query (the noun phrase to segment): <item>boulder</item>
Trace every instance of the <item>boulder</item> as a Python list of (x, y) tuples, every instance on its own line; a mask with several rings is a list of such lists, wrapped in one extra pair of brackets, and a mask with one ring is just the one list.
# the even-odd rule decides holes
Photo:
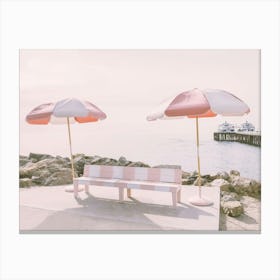
[(198, 178), (194, 181), (194, 185), (197, 186), (204, 186), (207, 182), (207, 180), (206, 179), (201, 177), (199, 181), (199, 178)]
[(30, 162), (29, 158), (26, 156), (20, 156), (19, 159), (19, 167), (21, 167), (28, 163), (29, 162)]
[(78, 154), (73, 157), (74, 167), (75, 171), (78, 175), (79, 176), (83, 174), (84, 166), (86, 162), (86, 159), (84, 154)]
[(42, 160), (45, 159), (50, 158), (54, 158), (50, 155), (46, 154), (30, 153), (29, 156), (29, 160), (31, 160), (33, 162), (37, 162)]
[(182, 185), (193, 185), (197, 178), (197, 176), (191, 176), (186, 179), (183, 179), (182, 181)]
[(139, 162), (133, 162), (128, 165), (128, 166), (133, 167), (150, 167), (150, 166), (142, 162), (138, 161)]
[(102, 159), (100, 156), (94, 156), (92, 157), (88, 157), (86, 160), (87, 164), (93, 165), (97, 164), (98, 161)]
[(210, 178), (209, 182), (211, 182), (218, 178), (217, 174), (210, 174), (209, 177), (210, 175), (209, 180)]
[(213, 175), (205, 174), (207, 175), (203, 175), (200, 177), (206, 180), (206, 182), (211, 182), (217, 178), (212, 176)]
[(55, 159), (59, 161), (68, 162), (70, 163), (70, 158), (66, 157), (56, 156)]
[(232, 191), (232, 187), (230, 183), (226, 180), (222, 179), (216, 179), (212, 181), (209, 185), (209, 186), (214, 187), (219, 187), (221, 191), (226, 191), (230, 192)]
[(183, 171), (182, 172), (182, 179), (188, 179), (191, 175), (189, 172)]
[(240, 201), (233, 201), (229, 200), (231, 201), (221, 202), (221, 208), (224, 214), (228, 215), (232, 217), (237, 217), (244, 213), (244, 209), (242, 203), (241, 205)]
[(94, 164), (101, 165), (118, 165), (118, 161), (114, 159), (105, 157), (103, 158), (101, 158), (94, 163)]
[(44, 185), (50, 186), (57, 185), (71, 184), (73, 182), (72, 177), (72, 172), (71, 168), (64, 168), (59, 171), (55, 172), (45, 179)]
[(32, 176), (39, 177), (44, 177), (49, 176), (55, 172), (57, 172), (61, 170), (61, 168), (67, 167), (68, 168), (70, 164), (69, 162), (64, 159), (48, 158), (34, 163), (30, 162), (28, 163), (24, 166), (19, 168), (19, 174), (20, 178), (32, 178)]
[(131, 162), (132, 161), (128, 161), (124, 156), (121, 156), (118, 161), (119, 165), (122, 166), (126, 166), (130, 164)]
[(236, 177), (231, 183), (233, 190), (231, 191), (233, 191), (240, 195), (245, 195), (257, 198), (260, 198), (261, 194), (261, 184), (255, 180), (242, 177)]
[(230, 176), (240, 176), (240, 172), (236, 170), (231, 170), (230, 172)]
[(227, 172), (223, 171), (220, 172), (219, 171), (216, 175), (216, 178), (220, 179), (229, 180), (230, 178), (229, 174)]
[(39, 175), (41, 176), (32, 176), (32, 178), (31, 179), (34, 184), (40, 186), (45, 185), (46, 178), (48, 178), (49, 174), (49, 172), (47, 171), (45, 172), (43, 172)]
[(33, 179), (27, 178), (23, 178), (19, 179), (19, 187), (23, 188), (28, 187), (34, 186), (35, 185), (32, 180)]
[(228, 193), (230, 192), (221, 192), (221, 200), (220, 198), (221, 203), (223, 203), (229, 201), (240, 201), (240, 198), (238, 194), (232, 192)]

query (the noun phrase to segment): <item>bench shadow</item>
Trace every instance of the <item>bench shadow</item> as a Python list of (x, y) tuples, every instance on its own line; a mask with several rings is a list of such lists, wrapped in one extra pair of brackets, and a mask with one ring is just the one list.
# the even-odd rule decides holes
[(144, 203), (140, 201), (133, 197), (131, 197), (127, 200), (123, 202), (117, 200), (102, 198), (94, 196), (90, 193), (87, 193), (87, 197), (84, 199), (78, 198), (80, 197), (75, 198), (78, 204), (84, 207), (82, 208), (77, 208), (73, 211), (86, 211), (98, 216), (102, 217), (126, 220), (129, 221), (142, 221), (143, 219), (147, 219), (145, 215), (158, 215), (168, 217), (180, 218), (187, 219), (198, 219), (200, 215), (207, 216), (214, 216), (214, 215), (204, 210), (185, 203), (178, 203), (176, 208), (168, 205), (153, 204), (149, 203)]
[(60, 211), (56, 211), (47, 216), (42, 222), (32, 229), (27, 231), (31, 233), (88, 233), (92, 232), (117, 233), (121, 231), (130, 232), (137, 231), (135, 232), (153, 231), (158, 232), (169, 231), (184, 231), (188, 230), (188, 225), (192, 223), (192, 220), (198, 220), (200, 216), (215, 216), (206, 211), (185, 203), (178, 203), (177, 208), (173, 208), (172, 206), (147, 203), (142, 202), (133, 197), (123, 202), (113, 199), (103, 198), (94, 196), (89, 192), (85, 198), (76, 197), (75, 199), (78, 205), (83, 206), (70, 208)]

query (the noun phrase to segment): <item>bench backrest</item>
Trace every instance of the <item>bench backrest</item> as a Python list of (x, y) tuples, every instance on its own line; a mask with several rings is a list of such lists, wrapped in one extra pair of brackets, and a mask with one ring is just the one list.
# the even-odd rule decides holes
[(95, 165), (84, 165), (84, 176), (89, 177), (95, 177), (111, 179), (135, 180), (144, 181), (150, 181), (163, 182), (176, 183), (181, 184), (182, 170), (178, 168), (174, 169), (168, 168), (157, 168), (135, 167), (115, 166)]

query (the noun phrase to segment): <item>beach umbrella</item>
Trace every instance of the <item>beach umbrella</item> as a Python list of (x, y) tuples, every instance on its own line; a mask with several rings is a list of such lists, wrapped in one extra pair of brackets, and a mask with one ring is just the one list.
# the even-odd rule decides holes
[[(78, 99), (74, 98), (68, 98), (62, 100), (55, 103), (45, 103), (40, 105), (36, 107), (26, 116), (26, 120), (29, 124), (40, 125), (46, 125), (50, 123), (55, 124), (67, 124), (68, 130), (69, 145), (71, 158), (71, 162), (72, 176), (74, 180), (75, 175), (73, 158), (72, 149), (71, 136), (70, 123), (82, 123), (95, 122), (106, 118), (106, 114), (100, 110), (97, 106), (88, 101), (82, 101)], [(67, 188), (68, 192), (74, 189), (72, 188)]]
[(196, 119), (196, 136), (197, 156), (198, 178), (198, 196), (193, 197), (189, 200), (192, 204), (201, 206), (213, 204), (212, 202), (201, 196), (201, 178), (200, 165), (199, 142), (199, 124), (198, 119), (201, 118), (214, 117), (218, 115), (227, 116), (241, 116), (250, 112), (249, 107), (240, 99), (234, 95), (226, 91), (217, 89), (210, 89), (200, 90), (196, 88), (191, 90), (181, 93), (166, 100), (159, 105), (152, 113), (147, 116), (147, 121), (153, 121), (159, 119), (182, 118), (187, 117)]

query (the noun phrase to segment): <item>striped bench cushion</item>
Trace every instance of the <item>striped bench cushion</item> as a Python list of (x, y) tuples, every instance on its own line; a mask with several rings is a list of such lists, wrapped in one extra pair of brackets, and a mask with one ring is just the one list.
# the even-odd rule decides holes
[(115, 179), (134, 181), (142, 181), (161, 182), (181, 184), (181, 179), (182, 173), (181, 169), (156, 168), (134, 167), (113, 166), (93, 165), (85, 165), (84, 170), (84, 177), (96, 178)]

